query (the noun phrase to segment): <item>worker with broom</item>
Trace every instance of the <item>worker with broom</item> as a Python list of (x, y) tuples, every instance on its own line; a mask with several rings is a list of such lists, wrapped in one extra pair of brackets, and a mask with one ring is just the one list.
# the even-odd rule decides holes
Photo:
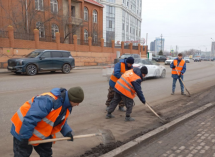
[[(117, 81), (122, 75), (124, 73), (128, 70), (132, 69), (133, 68), (132, 65), (134, 63), (134, 59), (133, 57), (129, 57), (126, 59), (121, 59), (120, 62), (116, 63), (114, 67), (114, 71), (110, 78), (109, 82), (109, 86), (107, 98), (108, 98), (106, 102), (106, 106), (107, 106), (106, 110), (108, 111), (110, 104), (111, 101), (113, 100), (115, 91), (114, 92), (114, 87)], [(119, 103), (119, 109), (120, 111), (125, 112), (124, 105), (123, 101), (121, 100)]]
[(116, 83), (114, 90), (115, 92), (114, 97), (110, 104), (110, 107), (106, 116), (106, 119), (114, 118), (114, 117), (111, 113), (113, 112), (120, 101), (123, 100), (127, 109), (126, 114), (125, 121), (134, 121), (134, 118), (130, 117), (134, 103), (133, 99), (134, 99), (136, 93), (140, 100), (144, 105), (146, 102), (146, 101), (141, 88), (141, 83), (144, 77), (148, 74), (148, 70), (146, 66), (144, 66), (140, 69), (138, 68), (134, 68), (124, 73), (121, 77)]
[(182, 82), (184, 73), (186, 72), (186, 64), (185, 60), (182, 59), (182, 53), (179, 53), (177, 58), (173, 60), (174, 61), (170, 64), (170, 68), (172, 68), (172, 79), (173, 77), (172, 91), (171, 95), (174, 95), (176, 86), (177, 79), (179, 79), (179, 81), (181, 88), (181, 95), (187, 95), (184, 92), (184, 87)]
[(34, 141), (47, 139), (52, 138), (56, 138), (55, 133), (61, 132), (64, 137), (71, 137), (70, 141), (73, 141), (73, 131), (67, 123), (67, 119), (72, 110), (72, 108), (79, 105), (83, 101), (84, 97), (84, 93), (81, 87), (73, 87), (68, 90), (61, 88), (53, 88), (50, 92), (41, 94), (34, 97), (24, 103), (13, 116), (11, 120), (12, 121), (11, 134), (14, 136), (13, 141), (13, 145), (14, 157), (28, 157), (32, 154), (33, 147), (37, 153), (42, 157), (52, 157), (52, 143), (46, 143), (40, 144), (28, 145), (29, 141)]

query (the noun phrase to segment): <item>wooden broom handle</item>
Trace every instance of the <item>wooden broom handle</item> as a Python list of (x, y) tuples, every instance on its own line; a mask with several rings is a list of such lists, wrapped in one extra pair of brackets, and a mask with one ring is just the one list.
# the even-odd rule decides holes
[[(48, 139), (43, 140), (31, 141), (28, 143), (29, 145), (36, 144), (45, 143), (59, 141), (68, 140), (72, 139), (69, 137), (64, 137), (60, 138)], [(102, 136), (102, 134), (100, 133), (96, 133), (98, 134), (93, 134), (81, 135), (72, 137), (75, 139), (84, 138), (85, 138), (97, 136)]]

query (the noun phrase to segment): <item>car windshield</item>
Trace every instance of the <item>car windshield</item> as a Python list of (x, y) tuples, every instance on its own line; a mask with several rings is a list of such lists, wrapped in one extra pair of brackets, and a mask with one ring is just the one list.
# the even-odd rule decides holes
[(119, 58), (125, 59), (123, 58), (127, 58), (131, 56), (130, 54), (124, 54)]
[(142, 62), (144, 65), (152, 65), (152, 62), (151, 61), (147, 59), (143, 59)]
[(25, 57), (28, 58), (34, 58), (41, 54), (42, 53), (38, 51), (34, 51), (30, 53)]

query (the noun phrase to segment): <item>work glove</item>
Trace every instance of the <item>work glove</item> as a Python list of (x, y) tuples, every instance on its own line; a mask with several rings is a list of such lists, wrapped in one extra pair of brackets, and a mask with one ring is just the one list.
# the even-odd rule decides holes
[(173, 66), (173, 69), (175, 69), (175, 66)]
[(29, 145), (28, 144), (29, 140), (27, 139), (22, 139), (20, 142), (20, 146), (21, 146), (25, 147)]
[(67, 141), (73, 141), (74, 139), (73, 140), (73, 136), (72, 132), (68, 132), (65, 137), (70, 137), (71, 139)]

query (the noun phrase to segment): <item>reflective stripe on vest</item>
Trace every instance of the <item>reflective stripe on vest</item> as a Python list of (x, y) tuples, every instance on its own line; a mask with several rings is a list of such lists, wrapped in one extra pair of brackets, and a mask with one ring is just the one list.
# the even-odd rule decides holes
[[(62, 106), (57, 109), (52, 109), (52, 111), (45, 117), (39, 122), (38, 122), (36, 127), (34, 129), (32, 137), (28, 140), (30, 141), (41, 140), (46, 138), (52, 135), (56, 138), (55, 133), (59, 132), (65, 123), (67, 119), (69, 114), (69, 110), (67, 108), (67, 112), (64, 121), (55, 127), (54, 128), (54, 123), (61, 112)], [(32, 99), (24, 103), (18, 110), (14, 115), (11, 120), (15, 127), (15, 130), (17, 134), (19, 134), (22, 124), (23, 120), (31, 106), (34, 100), (34, 96)], [(59, 98), (55, 96), (51, 93), (45, 93), (38, 96), (50, 96), (53, 100), (54, 101), (58, 99)], [(39, 144), (34, 144), (35, 146)]]
[[(121, 74), (124, 74), (126, 70), (125, 65), (125, 63), (121, 63)], [(118, 79), (115, 75), (114, 77), (114, 70), (110, 78), (112, 81), (116, 83)]]
[(135, 93), (136, 93), (133, 86), (132, 86), (131, 82), (132, 82), (138, 79), (141, 79), (139, 75), (138, 77), (138, 75), (134, 73), (133, 69), (131, 70), (130, 70), (124, 73), (121, 77), (116, 83), (115, 88), (124, 95), (132, 99), (135, 97)]
[[(180, 63), (179, 64), (178, 66), (178, 60), (174, 60), (173, 63), (173, 65), (176, 67), (177, 64), (177, 68), (172, 69), (172, 74), (176, 75), (180, 75), (182, 70), (185, 63), (186, 62), (182, 59)], [(177, 74), (177, 72), (178, 72), (178, 73)]]

